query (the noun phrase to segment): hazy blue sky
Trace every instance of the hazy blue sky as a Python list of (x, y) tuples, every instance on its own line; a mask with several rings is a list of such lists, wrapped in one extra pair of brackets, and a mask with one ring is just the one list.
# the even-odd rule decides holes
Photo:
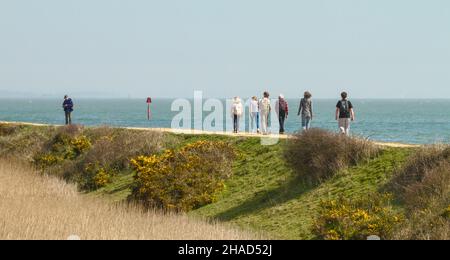
[(353, 97), (376, 98), (415, 98), (419, 97), (450, 98), (450, 1), (444, 0), (220, 0), (0, 0), (0, 93), (32, 93), (39, 95), (60, 95), (66, 92), (73, 95), (116, 96), (192, 97), (194, 89), (203, 90), (206, 96), (227, 97), (236, 95), (251, 96), (267, 89), (276, 94), (281, 92), (290, 97), (297, 97), (306, 89), (311, 90), (315, 97), (335, 97), (343, 89), (350, 91)]

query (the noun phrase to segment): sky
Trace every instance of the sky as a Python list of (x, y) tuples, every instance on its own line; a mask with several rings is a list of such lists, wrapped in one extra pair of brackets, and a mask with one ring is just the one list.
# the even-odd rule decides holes
[(193, 97), (194, 90), (202, 90), (205, 97), (260, 96), (265, 89), (274, 95), (281, 93), (288, 97), (298, 97), (307, 89), (317, 98), (335, 98), (344, 89), (354, 98), (450, 98), (450, 0), (217, 0), (0, 0), (0, 96), (57, 96), (65, 94), (81, 97)]

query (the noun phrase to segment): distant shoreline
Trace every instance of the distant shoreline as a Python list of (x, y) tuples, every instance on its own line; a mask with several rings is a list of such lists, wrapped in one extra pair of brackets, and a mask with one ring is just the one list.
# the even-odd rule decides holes
[[(450, 98), (352, 98), (352, 100), (359, 101), (450, 101)], [(139, 97), (90, 97), (82, 96), (78, 97), (74, 96), (74, 99), (81, 100), (142, 100), (146, 100), (147, 96)], [(21, 100), (25, 101), (34, 100), (62, 100), (62, 97), (0, 97), (0, 100)], [(157, 100), (170, 100), (183, 99), (192, 100), (195, 98), (191, 97), (152, 97), (152, 99)], [(230, 99), (233, 97), (218, 97), (204, 96), (203, 99), (210, 99), (208, 98), (223, 100)], [(325, 97), (323, 98), (313, 98), (316, 100), (323, 100), (327, 101), (334, 100), (332, 101), (339, 99), (335, 97)], [(299, 96), (289, 96), (285, 98), (288, 100), (299, 100), (303, 97)], [(251, 97), (241, 96), (246, 99)]]
[[(287, 139), (292, 137), (292, 134), (278, 135), (274, 134), (270, 135), (263, 135), (244, 132), (239, 133), (235, 134), (231, 132), (214, 132), (202, 130), (186, 129), (155, 128), (131, 127), (111, 127), (113, 128), (133, 130), (142, 131), (154, 131), (168, 133), (176, 134), (195, 135), (214, 135), (235, 137), (264, 138), (270, 138)], [(404, 148), (418, 148), (424, 145), (412, 144), (407, 144), (395, 142), (389, 142), (375, 141), (373, 140), (372, 142), (377, 145), (385, 147)], [(65, 125), (35, 123), (27, 122), (4, 121), (0, 121), (0, 125), (21, 125), (26, 126), (49, 127), (61, 127)], [(87, 126), (94, 128), (100, 126)]]

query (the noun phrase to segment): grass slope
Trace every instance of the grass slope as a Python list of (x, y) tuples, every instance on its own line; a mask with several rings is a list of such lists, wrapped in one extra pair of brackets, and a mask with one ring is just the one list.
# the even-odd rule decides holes
[[(271, 146), (261, 146), (259, 138), (226, 137), (222, 136), (198, 136), (182, 135), (176, 137), (180, 139), (179, 146), (199, 140), (225, 140), (233, 142), (239, 151), (240, 155), (234, 166), (233, 175), (226, 183), (226, 189), (221, 193), (217, 202), (191, 212), (192, 215), (211, 218), (235, 224), (245, 229), (249, 229), (266, 232), (269, 237), (281, 239), (313, 239), (310, 229), (317, 207), (322, 200), (334, 198), (342, 194), (350, 198), (368, 194), (379, 189), (388, 181), (396, 167), (400, 166), (411, 153), (413, 149), (397, 148), (386, 148), (380, 156), (366, 163), (340, 173), (328, 181), (316, 187), (307, 185), (299, 181), (285, 163), (283, 159), (283, 144), (289, 140), (281, 140), (278, 144)], [(95, 192), (96, 195), (108, 195), (115, 201), (124, 200), (130, 193), (130, 188), (133, 178), (133, 173), (129, 172), (116, 177), (113, 183)]]
[(237, 163), (234, 170), (235, 174), (227, 183), (227, 189), (221, 196), (218, 202), (197, 210), (193, 213), (235, 223), (240, 226), (268, 232), (270, 236), (283, 239), (313, 239), (310, 229), (318, 205), (323, 200), (343, 195), (349, 197), (357, 197), (378, 190), (388, 181), (395, 167), (401, 164), (411, 152), (407, 149), (391, 148), (384, 150), (381, 156), (365, 164), (352, 168), (317, 187), (307, 185), (299, 181), (286, 166), (282, 160), (282, 144), (271, 147), (262, 147), (250, 141), (238, 146), (248, 152), (245, 157)]

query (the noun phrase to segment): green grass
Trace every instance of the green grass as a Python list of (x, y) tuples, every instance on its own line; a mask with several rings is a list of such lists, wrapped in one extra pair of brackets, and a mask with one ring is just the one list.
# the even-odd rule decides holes
[[(368, 162), (342, 172), (326, 182), (316, 187), (304, 184), (295, 177), (293, 172), (285, 163), (282, 156), (284, 140), (273, 146), (261, 146), (259, 138), (247, 138), (216, 136), (195, 136), (185, 135), (180, 137), (180, 146), (200, 140), (229, 141), (234, 143), (240, 154), (233, 168), (233, 175), (226, 183), (226, 188), (218, 197), (217, 202), (193, 211), (191, 215), (216, 219), (234, 224), (246, 229), (250, 229), (264, 232), (270, 237), (278, 239), (313, 239), (310, 229), (317, 212), (317, 208), (322, 200), (333, 199), (341, 195), (350, 198), (369, 194), (382, 188), (392, 175), (395, 167), (399, 167), (411, 153), (411, 149), (397, 148), (390, 148), (384, 149), (380, 156)], [(96, 195), (106, 195), (115, 201), (124, 200), (130, 193), (130, 186), (133, 180), (133, 173), (129, 172), (116, 178), (112, 184), (95, 192)]]
[(322, 200), (336, 198), (341, 195), (351, 198), (369, 194), (381, 188), (390, 178), (395, 168), (405, 160), (411, 151), (406, 149), (391, 148), (384, 150), (378, 158), (343, 172), (319, 186), (315, 187), (304, 184), (296, 178), (283, 162), (281, 153), (282, 144), (271, 147), (248, 146), (251, 142), (238, 146), (242, 149), (246, 147), (247, 157), (237, 163), (234, 170), (235, 174), (227, 183), (227, 190), (223, 192), (218, 202), (196, 210), (192, 214), (210, 217), (236, 224), (244, 228), (249, 228), (266, 232), (273, 238), (288, 239), (313, 239), (310, 229), (317, 211), (317, 207)]
[(98, 190), (90, 193), (93, 195), (98, 196), (104, 196), (113, 201), (114, 202), (120, 202), (126, 200), (131, 193), (131, 186), (133, 182), (133, 178), (134, 172), (125, 172), (127, 173), (122, 173), (118, 176), (114, 177), (110, 184)]
[[(278, 239), (315, 239), (310, 230), (317, 212), (318, 206), (322, 200), (334, 199), (342, 195), (348, 198), (357, 198), (381, 189), (390, 179), (396, 167), (400, 167), (413, 150), (402, 148), (387, 148), (376, 158), (364, 163), (341, 172), (325, 182), (317, 186), (308, 185), (300, 181), (286, 164), (283, 158), (283, 150), (286, 140), (281, 140), (278, 144), (270, 146), (261, 146), (259, 138), (252, 138), (206, 135), (176, 135), (168, 134), (167, 138), (170, 139), (171, 148), (181, 147), (186, 144), (201, 140), (232, 142), (239, 152), (238, 158), (234, 164), (232, 177), (227, 180), (225, 190), (219, 194), (217, 202), (190, 212), (191, 215), (210, 218), (234, 224), (243, 228), (266, 233), (268, 237)], [(30, 127), (23, 127), (18, 135), (10, 136), (0, 136), (0, 151), (3, 155), (10, 153), (17, 145), (32, 148), (30, 141), (34, 138), (45, 139), (48, 135), (49, 129)], [(132, 171), (126, 171), (117, 175), (109, 185), (89, 194), (96, 196), (104, 196), (114, 201), (124, 201), (130, 194), (134, 175)], [(31, 152), (25, 155), (31, 157)]]

